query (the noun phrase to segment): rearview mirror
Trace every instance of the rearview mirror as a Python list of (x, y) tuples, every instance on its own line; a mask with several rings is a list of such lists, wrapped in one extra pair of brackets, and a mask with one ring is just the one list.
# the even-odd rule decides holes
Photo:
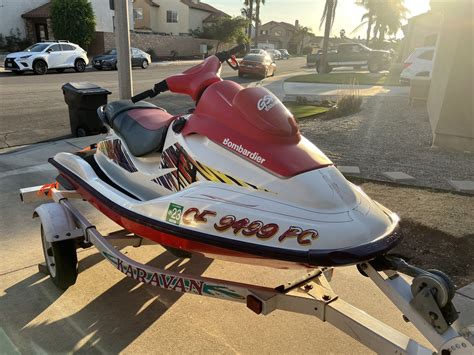
[(49, 53), (51, 53), (53, 51), (52, 48), (48, 48), (46, 52)]

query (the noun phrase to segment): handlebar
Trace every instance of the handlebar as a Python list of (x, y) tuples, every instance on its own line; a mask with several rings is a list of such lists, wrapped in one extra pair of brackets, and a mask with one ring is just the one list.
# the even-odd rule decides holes
[(243, 44), (241, 44), (227, 51), (220, 52), (215, 54), (218, 58), (220, 61), (222, 63), (227, 60), (228, 60), (234, 55), (240, 52), (247, 52), (247, 45)]
[(162, 81), (154, 85), (154, 88), (152, 89), (147, 90), (132, 97), (131, 100), (134, 104), (135, 103), (142, 100), (146, 98), (151, 98), (157, 96), (159, 93), (164, 92), (168, 90), (168, 86), (165, 80)]
[[(156, 96), (160, 93), (168, 90), (168, 86), (165, 79), (164, 80), (154, 85), (154, 88), (147, 90), (132, 97), (131, 100), (134, 104), (135, 103), (142, 100), (147, 98), (151, 98)], [(222, 63), (229, 60), (234, 55), (240, 52), (247, 52), (248, 46), (244, 44), (241, 44), (227, 51), (223, 51), (215, 54), (215, 55), (219, 60)], [(231, 64), (231, 67), (235, 68)]]

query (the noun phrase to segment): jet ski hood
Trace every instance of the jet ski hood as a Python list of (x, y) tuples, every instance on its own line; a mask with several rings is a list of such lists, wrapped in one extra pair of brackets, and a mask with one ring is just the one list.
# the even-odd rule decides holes
[(302, 138), (295, 120), (292, 115), (276, 96), (266, 89), (261, 87), (245, 88), (234, 82), (222, 81), (209, 86), (204, 92), (194, 113), (188, 118), (188, 122), (183, 130), (183, 134), (188, 135), (197, 133), (205, 136), (214, 142), (269, 171), (278, 176), (285, 177), (291, 177), (312, 170), (332, 165), (331, 161), (318, 149)]

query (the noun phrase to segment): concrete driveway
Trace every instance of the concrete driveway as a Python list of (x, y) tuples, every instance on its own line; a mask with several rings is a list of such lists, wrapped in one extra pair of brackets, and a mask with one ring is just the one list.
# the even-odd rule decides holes
[[(80, 274), (76, 284), (64, 292), (60, 292), (45, 275), (38, 273), (37, 264), (43, 260), (38, 221), (31, 218), (34, 205), (21, 205), (17, 188), (38, 185), (53, 181), (56, 174), (44, 161), (58, 151), (73, 151), (97, 139), (97, 136), (41, 144), (23, 148), (4, 150), (0, 157), (0, 200), (0, 234), (2, 239), (0, 253), (0, 339), (2, 353), (119, 353), (263, 353), (347, 353), (368, 354), (368, 349), (330, 325), (313, 317), (277, 311), (267, 316), (258, 316), (240, 304), (190, 295), (185, 295), (140, 284), (124, 276), (100, 256), (94, 248), (78, 252)], [(238, 264), (195, 257), (189, 260), (177, 259), (159, 246), (147, 246), (139, 248), (128, 247), (123, 250), (128, 256), (152, 265), (194, 274), (274, 287), (302, 275), (302, 271), (288, 271)], [(340, 296), (385, 322), (420, 341), (422, 337), (410, 324), (403, 321), (400, 312), (386, 300), (367, 278), (362, 277), (354, 267), (337, 269), (332, 286)], [(86, 216), (105, 233), (119, 228), (83, 202), (78, 205)]]

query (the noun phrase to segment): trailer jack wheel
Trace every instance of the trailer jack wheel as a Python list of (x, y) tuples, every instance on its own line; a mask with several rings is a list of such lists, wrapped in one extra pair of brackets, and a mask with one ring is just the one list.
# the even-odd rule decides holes
[(75, 284), (78, 272), (77, 271), (77, 257), (75, 245), (75, 240), (65, 240), (57, 242), (51, 242), (47, 241), (43, 229), (43, 225), (41, 225), (41, 235), (43, 250), (47, 271), (55, 285), (60, 289), (65, 290), (71, 285)]

